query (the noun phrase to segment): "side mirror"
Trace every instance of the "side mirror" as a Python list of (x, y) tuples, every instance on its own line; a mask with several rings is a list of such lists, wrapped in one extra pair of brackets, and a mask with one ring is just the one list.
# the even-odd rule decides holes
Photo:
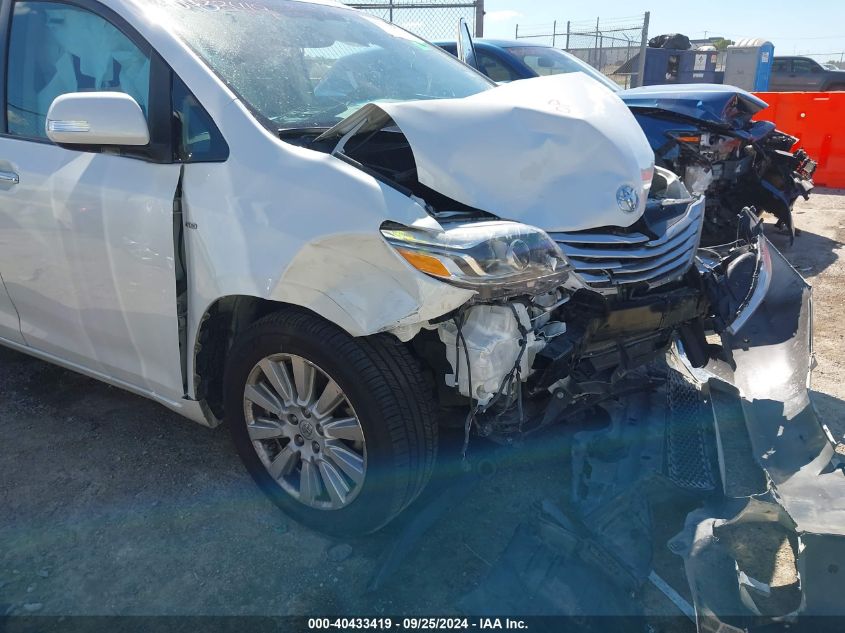
[(537, 61), (538, 67), (543, 68), (554, 68), (554, 61), (551, 57), (547, 56), (540, 56)]
[(145, 146), (151, 141), (147, 122), (140, 107), (133, 97), (121, 92), (78, 92), (61, 95), (54, 100), (48, 112), (46, 122), (46, 131), (48, 138), (56, 144), (67, 145)]
[(463, 62), (477, 69), (478, 69), (473, 39), (469, 26), (465, 19), (461, 18), (459, 21), (457, 46), (458, 58)]

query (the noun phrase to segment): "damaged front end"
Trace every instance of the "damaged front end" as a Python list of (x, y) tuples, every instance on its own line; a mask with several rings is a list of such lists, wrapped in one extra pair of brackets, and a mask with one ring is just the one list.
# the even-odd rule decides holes
[[(619, 570), (625, 597), (648, 581), (682, 607), (684, 601), (651, 568), (651, 530), (643, 491), (659, 479), (657, 488), (679, 490), (698, 505), (669, 545), (684, 561), (701, 630), (748, 626), (803, 614), (825, 614), (835, 610), (836, 579), (845, 562), (845, 472), (808, 399), (811, 358), (811, 289), (763, 235), (757, 213), (746, 207), (735, 219), (728, 245), (701, 248), (707, 202), (668, 169), (652, 167), (650, 149), (621, 103), (607, 102), (606, 90), (570, 104), (560, 102), (560, 86), (539, 83), (525, 91), (531, 80), (463, 100), (369, 104), (309, 143), (404, 193), (429, 215), (409, 226), (387, 221), (380, 227), (385, 243), (414, 270), (473, 294), (457, 308), (385, 328), (406, 344), (426, 368), (435, 390), (440, 423), (464, 429), (465, 453), (471, 430), (507, 444), (555, 423), (592, 419), (640, 401), (642, 412), (613, 419), (606, 428), (576, 434), (573, 449), (572, 499), (581, 516), (554, 518), (571, 550), (596, 577), (596, 564)], [(751, 563), (768, 555), (793, 560), (798, 592), (772, 602), (776, 589)], [(712, 406), (713, 415), (671, 419), (664, 432), (648, 413), (648, 399), (668, 389), (670, 410), (683, 400), (693, 407)], [(731, 545), (732, 538), (763, 525), (781, 539), (779, 547), (756, 554), (754, 535)], [(592, 146), (604, 169), (596, 176), (574, 147)], [(626, 435), (634, 427), (646, 429), (645, 439), (630, 442)], [(494, 153), (511, 147), (511, 161)], [(571, 87), (591, 91), (587, 83)]]
[[(705, 197), (690, 192), (670, 170), (653, 167), (653, 154), (627, 107), (595, 82), (576, 74), (521, 82), (462, 99), (368, 104), (307, 144), (309, 148), (329, 153), (407, 195), (427, 211), (430, 219), (410, 227), (388, 222), (381, 227), (384, 238), (409, 265), (428, 276), (474, 292), (473, 298), (454, 311), (389, 330), (409, 345), (430, 370), (443, 420), (504, 442), (594, 409), (598, 405), (651, 386), (637, 370), (661, 358), (679, 340), (693, 366), (701, 367), (725, 352), (707, 340), (707, 333), (721, 334), (728, 325), (725, 309), (738, 309), (753, 278), (741, 278), (757, 244), (755, 236), (716, 251), (699, 249), (705, 218)], [(584, 163), (577, 147), (592, 147), (601, 171)]]
[(794, 150), (798, 139), (775, 129), (773, 122), (753, 121), (752, 117), (767, 107), (765, 102), (742, 90), (720, 86), (678, 86), (674, 87), (650, 87), (626, 91), (620, 95), (629, 106), (648, 137), (659, 164), (677, 173), (690, 190), (707, 195), (707, 214), (702, 243), (707, 246), (731, 242), (737, 238), (737, 215), (745, 206), (753, 206), (758, 213), (767, 212), (775, 216), (779, 227), (794, 239), (796, 232), (792, 216), (793, 205), (799, 197), (807, 198), (812, 190), (816, 163), (801, 149)]

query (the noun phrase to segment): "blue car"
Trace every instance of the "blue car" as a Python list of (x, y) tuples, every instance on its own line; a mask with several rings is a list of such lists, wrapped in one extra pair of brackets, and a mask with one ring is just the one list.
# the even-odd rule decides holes
[[(814, 185), (812, 179), (817, 164), (802, 150), (792, 151), (799, 139), (777, 130), (773, 123), (753, 120), (754, 116), (767, 107), (766, 103), (748, 92), (732, 86), (705, 84), (651, 86), (625, 90), (593, 67), (573, 55), (553, 47), (517, 41), (481, 39), (462, 45), (464, 61), (495, 81), (502, 83), (548, 75), (577, 72), (584, 73), (616, 92), (632, 111), (655, 152), (657, 164), (675, 172), (693, 192), (707, 194), (706, 219), (702, 240), (703, 245), (723, 244), (736, 239), (738, 213), (745, 207), (754, 207), (758, 213), (768, 212), (776, 217), (778, 225), (794, 239), (796, 232), (792, 215), (793, 203), (800, 197), (807, 198)], [(440, 42), (439, 46), (458, 57), (458, 45), (454, 42)]]

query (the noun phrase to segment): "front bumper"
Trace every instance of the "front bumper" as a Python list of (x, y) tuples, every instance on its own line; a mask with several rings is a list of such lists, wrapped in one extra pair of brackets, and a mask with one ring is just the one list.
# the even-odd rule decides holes
[[(813, 364), (812, 339), (812, 288), (765, 237), (758, 236), (758, 262), (751, 290), (722, 338), (731, 360), (712, 362), (703, 370), (686, 369), (700, 386), (704, 398), (711, 403), (722, 495), (688, 516), (684, 531), (673, 540), (672, 549), (682, 554), (697, 613), (699, 630), (740, 630), (771, 623), (771, 616), (809, 615), (820, 616), (842, 612), (842, 575), (845, 571), (845, 464), (835, 451), (830, 433), (822, 424), (810, 400), (810, 377)], [(772, 611), (765, 594), (772, 589), (752, 577), (735, 556), (731, 541), (738, 534), (762, 526), (781, 530), (792, 547), (800, 577), (800, 599)], [(756, 556), (775, 556), (763, 548)]]

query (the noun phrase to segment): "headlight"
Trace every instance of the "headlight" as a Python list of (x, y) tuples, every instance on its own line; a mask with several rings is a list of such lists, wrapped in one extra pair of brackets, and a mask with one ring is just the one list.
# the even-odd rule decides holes
[(545, 288), (561, 285), (568, 276), (569, 266), (559, 247), (545, 232), (537, 228), (513, 222), (494, 221), (446, 226), (442, 232), (433, 232), (407, 227), (384, 227), (381, 232), (390, 245), (417, 270), (456, 285), (477, 290), (486, 296), (540, 291)]

